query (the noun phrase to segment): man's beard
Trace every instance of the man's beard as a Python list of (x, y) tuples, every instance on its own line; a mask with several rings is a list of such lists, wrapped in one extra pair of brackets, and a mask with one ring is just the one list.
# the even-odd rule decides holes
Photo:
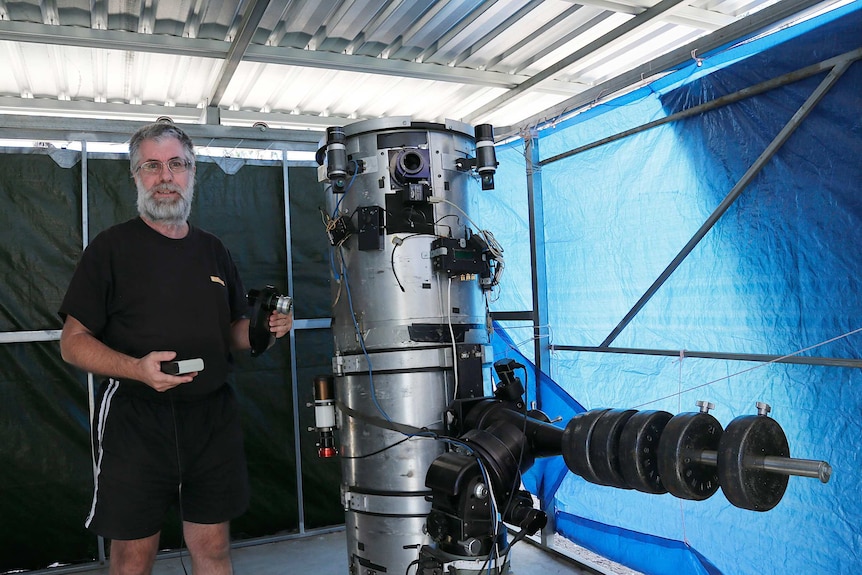
[[(194, 180), (190, 181), (186, 189), (172, 183), (157, 184), (149, 189), (145, 188), (140, 180), (136, 178), (137, 196), (137, 207), (140, 215), (152, 221), (172, 225), (179, 225), (185, 223), (189, 216), (194, 195)], [(172, 196), (165, 198), (160, 198), (157, 193), (161, 191), (177, 192), (178, 196)]]

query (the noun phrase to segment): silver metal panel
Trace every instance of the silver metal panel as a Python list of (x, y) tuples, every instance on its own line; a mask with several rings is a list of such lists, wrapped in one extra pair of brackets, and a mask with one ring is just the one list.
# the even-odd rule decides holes
[(443, 412), (451, 399), (452, 387), (447, 373), (437, 369), (436, 372), (418, 372), (398, 374), (377, 374), (336, 378), (336, 395), (343, 404), (362, 415), (354, 416), (341, 413), (342, 473), (346, 491), (416, 493), (425, 493), (425, 474), (432, 461), (445, 450), (443, 442), (418, 436), (408, 437), (404, 433), (385, 428), (387, 421), (416, 428), (441, 429)]
[(430, 538), (422, 533), (425, 517), (399, 517), (377, 516), (351, 512), (346, 514), (347, 552), (351, 575), (379, 575), (383, 573), (399, 574), (408, 573), (408, 565), (418, 557), (418, 549), (423, 545), (430, 544)]

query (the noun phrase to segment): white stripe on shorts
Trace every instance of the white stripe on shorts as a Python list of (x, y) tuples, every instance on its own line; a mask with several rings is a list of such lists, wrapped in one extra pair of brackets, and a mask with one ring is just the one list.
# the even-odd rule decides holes
[(90, 511), (85, 521), (85, 527), (89, 528), (94, 515), (98, 496), (99, 477), (103, 452), (102, 444), (105, 426), (112, 399), (119, 387), (120, 381), (110, 378), (107, 388), (100, 404), (98, 412), (97, 433), (97, 446), (93, 501)]

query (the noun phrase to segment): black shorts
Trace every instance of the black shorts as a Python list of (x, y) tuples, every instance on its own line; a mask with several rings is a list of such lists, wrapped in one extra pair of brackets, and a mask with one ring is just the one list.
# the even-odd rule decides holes
[(123, 384), (110, 379), (102, 385), (98, 396), (93, 428), (96, 480), (93, 503), (85, 525), (97, 534), (110, 539), (128, 540), (148, 537), (160, 531), (171, 506), (178, 502), (183, 520), (203, 524), (213, 524), (231, 520), (243, 513), (248, 507), (249, 489), (238, 404), (228, 384), (202, 399), (191, 401), (171, 400), (169, 395), (159, 394), (158, 399), (146, 399), (123, 391)]

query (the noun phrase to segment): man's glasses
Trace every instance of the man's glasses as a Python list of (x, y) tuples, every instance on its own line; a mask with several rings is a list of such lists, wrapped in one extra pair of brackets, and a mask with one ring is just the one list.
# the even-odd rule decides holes
[(185, 173), (191, 165), (191, 162), (187, 160), (177, 158), (173, 158), (165, 162), (154, 160), (150, 160), (142, 163), (137, 167), (136, 171), (140, 171), (150, 175), (160, 174), (162, 172), (163, 166), (167, 166), (168, 170), (173, 174)]

